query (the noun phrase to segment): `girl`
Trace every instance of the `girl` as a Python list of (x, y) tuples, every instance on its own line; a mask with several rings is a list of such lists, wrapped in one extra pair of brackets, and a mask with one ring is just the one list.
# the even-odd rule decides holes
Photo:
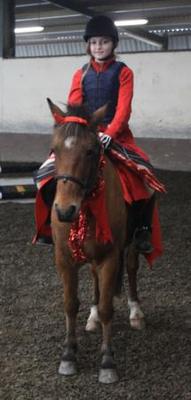
[[(133, 94), (133, 71), (123, 63), (116, 60), (114, 52), (119, 40), (117, 28), (109, 17), (105, 16), (95, 16), (87, 24), (84, 36), (87, 46), (87, 51), (90, 56), (90, 62), (75, 72), (68, 98), (68, 104), (82, 104), (84, 101), (87, 105), (91, 114), (106, 103), (108, 105), (106, 114), (100, 129), (99, 137), (109, 157), (113, 160), (119, 174), (126, 202), (132, 205), (134, 225), (134, 236), (136, 247), (139, 252), (149, 254), (153, 252), (152, 227), (153, 215), (153, 211), (155, 207), (155, 190), (160, 191), (164, 191), (163, 185), (159, 182), (155, 176), (151, 165), (146, 154), (136, 145), (131, 131), (129, 128), (128, 123), (131, 113), (131, 105)], [(41, 185), (41, 211), (37, 210), (37, 214), (42, 215), (43, 201), (50, 207), (52, 200), (49, 195), (50, 182), (46, 185)], [(49, 235), (48, 224), (46, 229), (41, 222), (41, 228), (37, 235), (38, 240), (47, 241)], [(50, 163), (43, 165), (40, 170), (42, 176), (43, 169), (46, 172), (47, 165), (54, 168), (54, 157), (50, 158)]]

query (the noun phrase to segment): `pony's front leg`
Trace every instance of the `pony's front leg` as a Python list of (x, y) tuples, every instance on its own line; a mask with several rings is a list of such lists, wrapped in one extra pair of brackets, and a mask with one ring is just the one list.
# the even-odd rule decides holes
[(111, 339), (112, 337), (111, 330), (113, 311), (113, 299), (116, 285), (118, 260), (116, 257), (113, 257), (104, 262), (104, 264), (100, 266), (99, 275), (99, 279), (100, 297), (98, 307), (98, 312), (100, 320), (102, 327), (102, 336), (101, 353), (102, 357), (101, 361), (101, 365), (99, 373), (99, 382), (108, 384), (113, 383), (118, 381), (118, 377), (115, 364), (112, 350), (111, 345)]
[(91, 266), (91, 270), (93, 281), (93, 304), (90, 309), (90, 314), (87, 321), (86, 327), (86, 331), (91, 332), (95, 332), (97, 329), (98, 325), (100, 322), (99, 316), (98, 313), (99, 293), (98, 270), (97, 272), (96, 264)]
[(128, 281), (129, 285), (128, 292), (128, 304), (130, 312), (129, 321), (130, 319), (130, 324), (132, 328), (140, 330), (144, 328), (145, 327), (144, 314), (140, 306), (140, 304), (137, 292), (137, 274), (139, 266), (139, 255), (135, 250), (133, 244), (129, 246), (129, 248), (127, 258), (127, 265)]
[(76, 319), (79, 308), (79, 301), (77, 296), (78, 282), (78, 270), (77, 266), (70, 263), (61, 263), (58, 267), (62, 277), (64, 290), (64, 306), (66, 321), (66, 335), (64, 343), (64, 349), (61, 362), (59, 368), (59, 372), (60, 374), (69, 376), (77, 373), (76, 350), (77, 352), (76, 327)]

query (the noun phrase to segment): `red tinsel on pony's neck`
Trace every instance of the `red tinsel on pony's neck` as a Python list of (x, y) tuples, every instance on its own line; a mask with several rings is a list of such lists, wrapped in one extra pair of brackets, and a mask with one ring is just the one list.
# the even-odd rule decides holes
[(113, 240), (108, 218), (105, 199), (105, 184), (103, 176), (103, 169), (105, 162), (103, 155), (100, 160), (99, 174), (99, 178), (96, 186), (89, 197), (83, 202), (82, 207), (79, 214), (79, 218), (73, 223), (70, 230), (69, 241), (69, 245), (71, 249), (73, 257), (76, 261), (81, 262), (87, 261), (86, 256), (84, 252), (83, 246), (87, 236), (88, 232), (88, 221), (87, 212), (90, 211), (91, 215), (95, 218), (96, 224), (96, 230), (95, 234), (97, 242), (105, 244), (109, 242), (113, 243)]

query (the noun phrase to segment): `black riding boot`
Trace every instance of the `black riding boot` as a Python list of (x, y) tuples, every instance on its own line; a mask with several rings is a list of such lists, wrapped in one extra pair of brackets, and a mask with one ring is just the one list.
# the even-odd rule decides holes
[(152, 219), (154, 207), (155, 206), (156, 196), (154, 193), (151, 198), (147, 200), (142, 200), (134, 203), (134, 212), (136, 224), (136, 228), (134, 234), (134, 242), (137, 250), (141, 253), (145, 254), (149, 254), (153, 251), (153, 247), (151, 242), (152, 232)]

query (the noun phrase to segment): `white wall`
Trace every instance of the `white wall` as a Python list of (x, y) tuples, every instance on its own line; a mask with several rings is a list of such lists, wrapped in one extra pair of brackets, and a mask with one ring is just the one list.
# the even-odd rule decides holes
[[(191, 52), (128, 54), (118, 57), (134, 70), (135, 80), (135, 87), (133, 105), (133, 111), (130, 124), (135, 136), (179, 138), (191, 138), (191, 114), (190, 110), (191, 98), (191, 81), (190, 77), (191, 65)], [(0, 59), (0, 132), (31, 133), (50, 133), (52, 126), (52, 121), (45, 97), (49, 97), (56, 103), (66, 102), (72, 76), (75, 70), (87, 61), (87, 56), (73, 57), (4, 60)]]

